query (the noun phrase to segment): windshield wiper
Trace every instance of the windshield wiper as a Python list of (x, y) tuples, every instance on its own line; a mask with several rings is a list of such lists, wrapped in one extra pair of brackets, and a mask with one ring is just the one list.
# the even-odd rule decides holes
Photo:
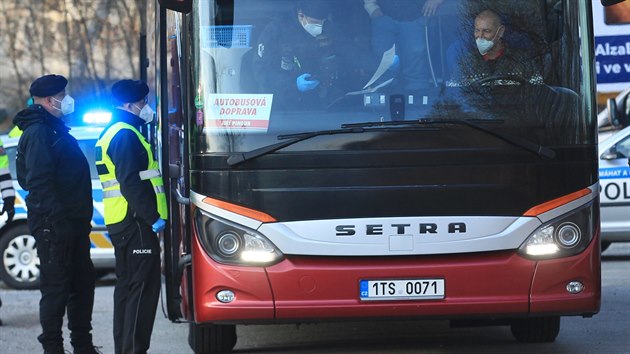
[(278, 140), (290, 139), (288, 140), (265, 146), (248, 152), (232, 155), (227, 159), (227, 164), (232, 167), (242, 163), (270, 153), (294, 144), (317, 136), (356, 133), (362, 133), (366, 131), (366, 129), (359, 127), (353, 127), (349, 128), (346, 128), (330, 130), (325, 130), (301, 133), (294, 134), (278, 135)]
[(455, 124), (467, 126), (493, 136), (511, 144), (536, 154), (541, 157), (551, 159), (555, 157), (555, 151), (549, 148), (522, 138), (494, 131), (477, 123), (503, 123), (503, 120), (495, 119), (438, 119), (428, 118), (426, 119), (399, 121), (375, 122), (371, 122), (344, 124), (340, 127), (345, 128), (362, 128), (386, 126), (418, 125), (420, 126), (438, 124)]

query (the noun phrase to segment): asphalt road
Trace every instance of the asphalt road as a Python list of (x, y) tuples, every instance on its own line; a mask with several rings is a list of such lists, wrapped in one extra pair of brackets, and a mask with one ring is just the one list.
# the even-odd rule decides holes
[[(486, 327), (450, 329), (447, 321), (400, 321), (369, 323), (352, 322), (319, 324), (259, 326), (238, 326), (237, 331), (239, 338), (235, 349), (237, 353), (454, 353), (465, 352), (510, 353), (630, 353), (630, 244), (615, 244), (603, 254), (603, 298), (601, 312), (593, 318), (570, 317), (562, 319), (560, 335), (554, 343), (548, 344), (522, 345), (514, 341), (507, 327)], [(39, 291), (11, 291), (0, 282), (0, 295), (4, 303), (0, 311), (0, 316), (5, 324), (0, 329), (0, 354), (38, 353), (42, 351), (36, 338), (40, 331), (38, 320)], [(113, 353), (112, 326), (111, 320), (114, 277), (110, 276), (99, 282), (96, 291), (96, 302), (93, 314), (94, 340), (104, 353)], [(158, 309), (150, 352), (156, 354), (181, 354), (192, 353), (187, 343), (187, 324), (171, 324)], [(71, 348), (65, 331), (67, 350)]]

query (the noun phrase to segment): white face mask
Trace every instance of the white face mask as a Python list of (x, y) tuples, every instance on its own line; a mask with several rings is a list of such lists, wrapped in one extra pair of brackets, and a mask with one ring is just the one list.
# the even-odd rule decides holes
[(497, 36), (499, 31), (501, 27), (499, 27), (496, 32), (492, 40), (488, 40), (484, 38), (480, 38), (476, 39), (476, 44), (479, 51), (481, 55), (484, 55), (490, 51), (495, 45), (496, 36)]
[(51, 98), (56, 101), (60, 103), (60, 108), (55, 107), (53, 106), (54, 109), (60, 110), (63, 115), (68, 115), (74, 112), (74, 99), (69, 95), (65, 95), (63, 99), (61, 101), (53, 97)]
[(494, 41), (488, 40), (483, 38), (480, 38), (476, 39), (476, 44), (479, 51), (481, 55), (485, 55), (487, 53), (493, 48), (495, 44)]
[(323, 30), (323, 25), (319, 24), (305, 24), (307, 25), (303, 25), (304, 29), (310, 34), (314, 37), (316, 37), (322, 34)]
[(145, 125), (153, 121), (154, 116), (155, 112), (152, 109), (148, 104), (144, 104), (146, 105), (141, 109), (137, 106), (135, 105), (133, 106), (140, 110), (139, 114), (138, 115), (141, 119), (145, 121)]

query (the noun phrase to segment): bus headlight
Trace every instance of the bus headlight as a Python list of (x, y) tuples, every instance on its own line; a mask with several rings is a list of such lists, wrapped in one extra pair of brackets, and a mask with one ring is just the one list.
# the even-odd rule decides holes
[(267, 266), (278, 262), (282, 259), (283, 255), (271, 241), (256, 231), (234, 223), (214, 217), (200, 209), (197, 209), (195, 221), (197, 233), (202, 244), (205, 250), (212, 259), (220, 263), (256, 266)]
[(574, 247), (578, 245), (581, 239), (581, 232), (580, 228), (576, 225), (572, 223), (564, 223), (558, 227), (557, 236), (558, 241), (562, 246), (566, 248), (570, 248)]
[(572, 256), (581, 252), (588, 246), (594, 235), (599, 218), (597, 212), (593, 206), (593, 202), (571, 213), (550, 221), (541, 226), (531, 234), (519, 249), (519, 254), (528, 258), (541, 259), (556, 258)]

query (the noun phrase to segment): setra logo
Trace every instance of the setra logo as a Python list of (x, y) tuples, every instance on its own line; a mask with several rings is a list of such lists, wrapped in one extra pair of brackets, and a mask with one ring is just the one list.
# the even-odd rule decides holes
[[(410, 232), (420, 235), (431, 234), (438, 234), (438, 224), (434, 223), (421, 223), (414, 226), (411, 224), (393, 224), (389, 225), (377, 224), (372, 224), (364, 225), (363, 235), (368, 236), (375, 236), (388, 234), (395, 235), (404, 235)], [(336, 236), (352, 236), (356, 235), (359, 228), (363, 229), (363, 227), (358, 227), (355, 225), (337, 225), (335, 228)], [(445, 227), (448, 234), (463, 234), (467, 233), (467, 227), (466, 223), (460, 222), (453, 222), (441, 227)]]

